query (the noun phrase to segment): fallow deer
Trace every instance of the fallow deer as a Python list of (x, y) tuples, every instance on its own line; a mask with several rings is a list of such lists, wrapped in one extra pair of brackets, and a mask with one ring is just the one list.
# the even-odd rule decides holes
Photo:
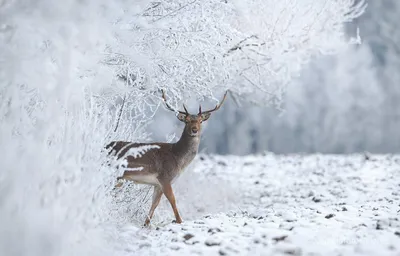
[[(106, 146), (106, 149), (110, 150), (110, 154), (114, 155), (118, 159), (125, 159), (127, 169), (135, 169), (135, 171), (129, 170), (125, 170), (122, 177), (118, 177), (118, 180), (126, 180), (133, 181), (137, 183), (146, 184), (154, 186), (151, 208), (145, 221), (144, 225), (148, 226), (156, 208), (158, 205), (163, 194), (165, 195), (172, 207), (177, 224), (182, 222), (177, 206), (171, 184), (192, 161), (197, 154), (200, 140), (201, 123), (209, 118), (212, 112), (218, 110), (226, 99), (227, 91), (221, 102), (213, 109), (206, 111), (201, 111), (201, 104), (197, 115), (189, 114), (184, 104), (184, 111), (175, 111), (167, 102), (164, 91), (162, 91), (162, 98), (167, 108), (168, 109), (177, 113), (177, 118), (186, 124), (179, 140), (175, 143), (134, 143), (122, 141), (113, 141)], [(135, 148), (149, 145), (151, 149), (139, 157), (126, 156), (130, 148)], [(115, 187), (123, 185), (119, 183)]]

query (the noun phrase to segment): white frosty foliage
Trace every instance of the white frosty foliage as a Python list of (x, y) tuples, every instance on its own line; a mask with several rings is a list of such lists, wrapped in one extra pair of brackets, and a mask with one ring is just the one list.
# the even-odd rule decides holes
[(124, 29), (117, 32), (118, 46), (108, 48), (108, 57), (104, 63), (116, 66), (120, 76), (133, 85), (140, 87), (143, 93), (147, 92), (154, 93), (160, 87), (167, 90), (172, 101), (177, 102), (194, 94), (196, 98), (213, 97), (215, 92), (229, 89), (236, 94), (252, 96), (248, 100), (261, 104), (279, 103), (286, 85), (294, 75), (298, 75), (301, 68), (312, 56), (333, 53), (349, 44), (343, 30), (343, 23), (348, 22), (362, 13), (365, 8), (364, 0), (355, 5), (351, 0), (335, 1), (292, 0), (282, 1), (273, 1), (258, 0), (250, 1), (180, 0), (170, 1), (154, 2), (134, 13), (133, 17), (117, 19), (115, 25)]
[[(123, 239), (124, 234), (116, 224), (125, 223), (113, 215), (114, 199), (111, 192), (118, 172), (106, 165), (104, 148), (111, 140), (120, 139), (135, 141), (147, 140), (146, 126), (160, 103), (159, 88), (164, 88), (173, 104), (193, 93), (197, 99), (212, 97), (215, 92), (229, 89), (238, 94), (258, 95), (254, 100), (261, 103), (280, 95), (282, 86), (313, 54), (331, 52), (346, 45), (342, 28), (343, 22), (349, 21), (363, 9), (363, 2), (353, 7), (353, 1), (341, 0), (328, 0), (323, 4), (306, 1), (248, 1), (244, 4), (227, 1), (166, 1), (155, 3), (148, 1), (78, 1), (70, 0), (59, 2), (42, 0), (20, 1), (2, 0), (0, 4), (0, 225), (0, 255), (102, 255), (129, 254), (131, 239)], [(201, 196), (196, 205), (201, 205)]]

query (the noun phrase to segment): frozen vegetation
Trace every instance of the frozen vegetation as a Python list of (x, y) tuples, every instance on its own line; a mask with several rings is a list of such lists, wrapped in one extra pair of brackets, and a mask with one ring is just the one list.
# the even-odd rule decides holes
[[(0, 255), (12, 256), (85, 255), (205, 254), (211, 252), (218, 254), (308, 254), (333, 255), (346, 254), (381, 255), (398, 253), (399, 227), (398, 220), (399, 160), (398, 156), (341, 156), (303, 155), (283, 156), (268, 155), (239, 157), (234, 156), (200, 155), (176, 183), (176, 194), (184, 221), (183, 225), (172, 224), (170, 207), (163, 202), (149, 230), (140, 227), (148, 210), (149, 188), (130, 184), (115, 190), (116, 177), (123, 171), (110, 167), (103, 147), (113, 140), (147, 142), (161, 136), (160, 141), (175, 141), (174, 132), (166, 131), (169, 125), (152, 123), (156, 113), (162, 112), (160, 90), (164, 89), (174, 107), (186, 102), (192, 110), (194, 103), (214, 104), (222, 93), (229, 89), (229, 101), (281, 108), (287, 86), (311, 60), (327, 55), (345, 53), (348, 45), (361, 43), (358, 31), (349, 36), (345, 33), (344, 24), (351, 22), (365, 11), (365, 1), (341, 0), (303, 0), (167, 1), (98, 1), (0, 0)], [(226, 125), (206, 128), (203, 136), (212, 135), (219, 146), (242, 147), (225, 136), (232, 133), (231, 127), (242, 127), (246, 120), (229, 119)], [(376, 77), (371, 74), (365, 97), (376, 104), (384, 102), (374, 82)], [(325, 127), (334, 127), (338, 116), (344, 116), (344, 110), (325, 122)], [(301, 139), (319, 146), (322, 142), (311, 137)], [(350, 136), (342, 128), (332, 137)], [(266, 130), (256, 130), (251, 133), (261, 139)], [(223, 120), (216, 116), (210, 118), (209, 123)], [(339, 94), (332, 97), (337, 101), (344, 98)], [(290, 121), (296, 123), (303, 118), (297, 117)], [(141, 155), (143, 148), (131, 153)]]

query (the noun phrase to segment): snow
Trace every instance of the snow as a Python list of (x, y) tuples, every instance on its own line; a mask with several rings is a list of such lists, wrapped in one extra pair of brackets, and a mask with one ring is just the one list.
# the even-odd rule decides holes
[[(394, 155), (282, 155), (264, 154), (264, 155), (240, 157), (234, 156), (216, 156), (200, 155), (174, 185), (178, 206), (185, 221), (181, 224), (172, 223), (173, 215), (169, 205), (164, 201), (156, 211), (156, 217), (149, 228), (140, 227), (127, 223), (120, 227), (121, 243), (126, 253), (133, 253), (137, 255), (400, 255), (400, 156)], [(218, 203), (222, 198), (226, 199), (224, 203)], [(224, 190), (229, 196), (219, 193)], [(205, 187), (210, 183), (214, 184), (210, 187)], [(213, 199), (217, 204), (212, 205)]]

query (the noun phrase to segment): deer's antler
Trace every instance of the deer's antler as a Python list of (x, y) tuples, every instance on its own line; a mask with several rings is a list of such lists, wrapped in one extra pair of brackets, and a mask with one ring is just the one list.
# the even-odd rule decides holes
[(185, 112), (177, 110), (176, 110), (173, 108), (168, 104), (166, 99), (164, 90), (162, 88), (161, 93), (162, 91), (162, 97), (165, 104), (168, 109), (174, 112), (178, 112), (182, 114), (189, 115), (189, 114), (184, 104), (183, 105)]
[(222, 100), (219, 104), (218, 103), (214, 109), (213, 109), (202, 112), (201, 108), (201, 104), (199, 107), (199, 115), (201, 114), (210, 113), (215, 111), (219, 109), (224, 102), (226, 98), (228, 91), (226, 91)]

